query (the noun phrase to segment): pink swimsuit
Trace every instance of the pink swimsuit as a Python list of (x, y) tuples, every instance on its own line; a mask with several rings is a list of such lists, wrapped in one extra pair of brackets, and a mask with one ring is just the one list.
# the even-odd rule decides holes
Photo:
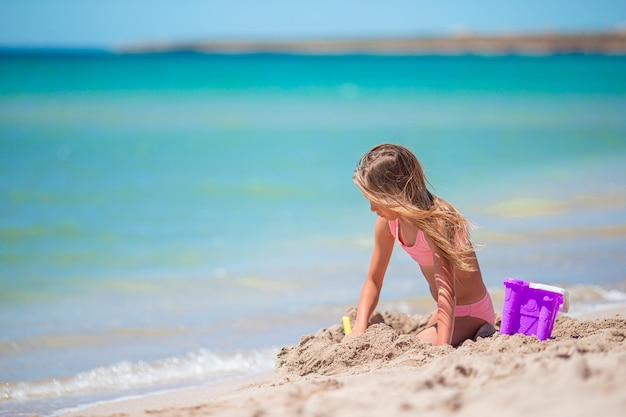
[[(389, 221), (389, 226), (392, 234), (406, 252), (417, 262), (423, 266), (433, 266), (434, 262), (432, 252), (428, 243), (425, 238), (423, 231), (419, 230), (416, 237), (414, 246), (406, 246), (401, 240), (399, 236), (399, 223), (397, 219)], [(495, 322), (495, 314), (492, 301), (489, 293), (487, 290), (482, 299), (472, 304), (464, 305), (457, 305), (455, 309), (455, 317), (460, 317), (469, 316), (482, 319), (493, 325)]]
[(413, 246), (406, 246), (401, 240), (399, 236), (399, 223), (397, 219), (389, 221), (390, 230), (395, 239), (399, 242), (401, 246), (415, 261), (424, 266), (433, 266), (434, 262), (431, 249), (425, 238), (423, 231), (419, 230), (417, 234), (415, 242)]
[(495, 324), (495, 313), (492, 301), (489, 292), (485, 290), (485, 294), (481, 300), (472, 304), (464, 305), (456, 305), (455, 312), (455, 317), (464, 317), (466, 316), (480, 318), (493, 325)]

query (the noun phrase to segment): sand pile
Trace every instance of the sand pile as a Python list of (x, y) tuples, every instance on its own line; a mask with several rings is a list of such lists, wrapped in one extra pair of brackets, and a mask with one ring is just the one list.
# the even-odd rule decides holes
[[(333, 375), (343, 373), (362, 373), (379, 366), (383, 363), (397, 363), (398, 361), (409, 360), (417, 365), (423, 364), (431, 358), (443, 355), (450, 351), (451, 347), (438, 348), (420, 341), (415, 335), (425, 327), (429, 317), (411, 316), (406, 314), (384, 312), (375, 314), (370, 321), (370, 326), (365, 334), (355, 337), (344, 338), (344, 327), (338, 324), (318, 331), (315, 335), (305, 335), (297, 346), (283, 348), (278, 354), (276, 367), (279, 371), (302, 376), (313, 373), (321, 375)], [(354, 324), (356, 309), (352, 309), (346, 313)]]
[[(466, 362), (468, 357), (486, 357), (486, 363), (480, 365), (491, 370), (481, 369), (483, 375), (518, 371), (521, 366), (516, 359), (524, 356), (542, 353), (539, 360), (527, 363), (522, 366), (548, 366), (551, 361), (580, 357), (579, 366), (585, 374), (584, 356), (589, 354), (620, 350), (626, 354), (626, 321), (621, 317), (582, 321), (562, 316), (558, 317), (551, 339), (543, 342), (535, 338), (521, 335), (500, 335), (498, 331), (490, 337), (467, 341), (456, 349), (449, 346), (437, 347), (422, 342), (416, 336), (426, 325), (429, 317), (411, 316), (406, 314), (382, 312), (375, 315), (366, 333), (360, 336), (344, 338), (342, 325), (336, 324), (315, 334), (302, 337), (298, 345), (284, 348), (278, 354), (276, 367), (279, 373), (303, 376), (311, 374), (324, 375), (357, 374), (388, 367), (405, 366), (421, 367), (439, 359), (450, 366)], [(354, 319), (354, 309), (346, 313)], [(472, 371), (466, 369), (460, 373)]]
[(298, 392), (304, 400), (300, 403), (285, 404), (278, 414), (312, 416), (325, 415), (339, 417), (386, 415), (457, 416), (510, 416), (527, 415), (551, 417), (555, 415), (584, 416), (598, 413), (604, 416), (621, 416), (626, 406), (626, 322), (622, 316), (582, 321), (567, 317), (558, 317), (551, 339), (543, 342), (534, 337), (495, 334), (490, 337), (464, 342), (459, 348), (430, 346), (419, 341), (415, 335), (426, 322), (426, 318), (382, 313), (382, 323), (371, 326), (364, 335), (342, 340), (342, 327), (337, 325), (302, 338), (297, 346), (283, 348), (278, 356), (277, 371), (289, 381), (299, 374), (289, 392)]

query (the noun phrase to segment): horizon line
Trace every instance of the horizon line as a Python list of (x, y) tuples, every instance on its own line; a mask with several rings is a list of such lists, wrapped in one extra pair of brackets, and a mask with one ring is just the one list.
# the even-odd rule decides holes
[(554, 31), (532, 32), (514, 32), (491, 34), (481, 34), (467, 31), (442, 35), (356, 37), (267, 39), (251, 38), (209, 39), (201, 40), (128, 42), (115, 46), (75, 45), (22, 45), (0, 44), (0, 53), (38, 53), (133, 54), (179, 52), (214, 54), (305, 54), (313, 55), (364, 54), (413, 54), (491, 52), (578, 53), (626, 53), (626, 30), (621, 30), (591, 32), (558, 32)]

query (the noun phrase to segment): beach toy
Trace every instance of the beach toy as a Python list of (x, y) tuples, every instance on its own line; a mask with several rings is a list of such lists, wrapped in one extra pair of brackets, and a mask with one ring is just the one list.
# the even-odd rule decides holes
[(350, 334), (352, 331), (350, 319), (348, 316), (343, 316), (342, 320), (343, 322), (344, 329), (344, 333), (346, 336)]
[(569, 308), (569, 295), (568, 291), (558, 287), (525, 281), (507, 277), (504, 282), (505, 288), (505, 297), (500, 332), (502, 334), (512, 334), (519, 333), (529, 336), (534, 335), (540, 340), (547, 340), (551, 335), (558, 312), (567, 312)]

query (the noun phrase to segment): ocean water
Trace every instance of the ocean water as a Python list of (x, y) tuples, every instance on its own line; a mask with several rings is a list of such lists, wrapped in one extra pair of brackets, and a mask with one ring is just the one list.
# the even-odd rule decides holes
[[(486, 283), (496, 293), (505, 277), (513, 277), (567, 287), (572, 293), (572, 314), (626, 302), (626, 57), (585, 55), (526, 56), (422, 56), (416, 57), (162, 54), (148, 55), (6, 53), (0, 56), (0, 415), (49, 415), (59, 409), (126, 396), (212, 382), (233, 376), (272, 369), (278, 348), (298, 343), (300, 336), (338, 322), (346, 308), (356, 305), (372, 247), (373, 213), (350, 179), (359, 157), (378, 142), (395, 142), (409, 146), (421, 159), (434, 192), (456, 205), (478, 228), (473, 234)], [(412, 313), (427, 313), (427, 288), (415, 264), (396, 249), (381, 298), (382, 305), (402, 306)]]

